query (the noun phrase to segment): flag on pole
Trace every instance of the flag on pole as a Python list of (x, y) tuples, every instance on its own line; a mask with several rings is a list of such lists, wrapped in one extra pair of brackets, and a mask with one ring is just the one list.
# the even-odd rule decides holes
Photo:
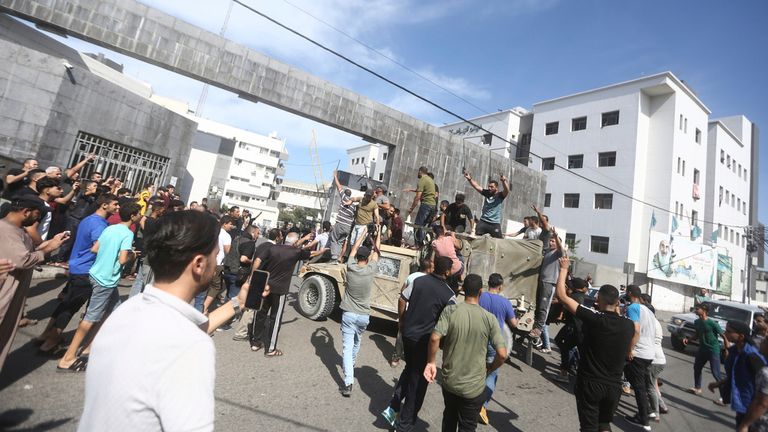
[(678, 224), (677, 218), (674, 216), (672, 218), (671, 227), (671, 231), (672, 233), (676, 232), (679, 225)]
[(713, 231), (711, 235), (711, 242), (714, 244), (716, 244), (719, 237), (719, 228)]
[(652, 230), (655, 226), (657, 222), (655, 215), (655, 211), (653, 211), (650, 223), (650, 227)]
[(695, 240), (700, 236), (702, 231), (701, 228), (696, 225), (694, 225), (691, 229), (691, 240)]

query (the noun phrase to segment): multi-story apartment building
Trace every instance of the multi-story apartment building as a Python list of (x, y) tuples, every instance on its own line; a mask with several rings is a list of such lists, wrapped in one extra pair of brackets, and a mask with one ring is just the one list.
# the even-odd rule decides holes
[(369, 143), (364, 145), (352, 148), (347, 150), (348, 160), (348, 167), (347, 171), (353, 174), (361, 176), (366, 176), (376, 181), (383, 181), (385, 176), (389, 151), (389, 147), (385, 145), (376, 143)]
[[(462, 138), (464, 145), (471, 144), (496, 153), (508, 158), (516, 158), (516, 144), (521, 143), (526, 138), (521, 136), (521, 131), (526, 128), (525, 118), (529, 115), (528, 111), (520, 107), (501, 111), (470, 119), (471, 123), (465, 122), (456, 122), (443, 125), (440, 129)], [(467, 151), (475, 151), (477, 148), (470, 147), (463, 150)]]
[(325, 211), (323, 206), (327, 200), (327, 191), (331, 184), (325, 184), (320, 186), (310, 183), (292, 180), (284, 180), (281, 185), (281, 189), (277, 199), (277, 203), (281, 208), (285, 207), (290, 208), (301, 207), (314, 210), (315, 218), (317, 220), (321, 219)]

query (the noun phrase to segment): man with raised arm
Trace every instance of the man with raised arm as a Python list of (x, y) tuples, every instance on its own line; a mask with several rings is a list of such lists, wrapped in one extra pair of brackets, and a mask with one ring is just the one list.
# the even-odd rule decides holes
[(476, 225), (475, 234), (479, 236), (486, 234), (490, 234), (493, 238), (503, 238), (501, 227), (503, 202), (510, 190), (508, 181), (505, 175), (501, 174), (499, 178), (504, 188), (499, 192), (499, 182), (495, 180), (489, 180), (488, 184), (486, 189), (482, 189), (480, 185), (473, 179), (468, 171), (464, 169), (464, 176), (473, 188), (484, 197), (484, 201), (480, 218)]

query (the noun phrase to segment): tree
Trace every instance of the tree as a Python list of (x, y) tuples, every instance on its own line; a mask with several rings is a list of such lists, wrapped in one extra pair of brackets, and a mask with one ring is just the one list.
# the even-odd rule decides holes
[(317, 211), (313, 209), (302, 207), (295, 207), (291, 209), (286, 207), (280, 210), (278, 219), (283, 222), (287, 222), (292, 223), (295, 225), (299, 223), (306, 224), (310, 221), (315, 221)]

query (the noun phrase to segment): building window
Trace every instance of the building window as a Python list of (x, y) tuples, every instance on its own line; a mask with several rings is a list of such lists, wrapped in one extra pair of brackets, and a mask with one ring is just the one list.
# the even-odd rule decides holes
[(741, 211), (741, 199), (739, 198), (737, 198), (737, 211)]
[(576, 241), (576, 237), (575, 233), (566, 233), (565, 238), (565, 243), (570, 250), (572, 250), (575, 246)]
[(616, 152), (614, 151), (612, 152), (602, 152), (598, 154), (598, 166), (603, 167), (616, 166)]
[(682, 162), (682, 176), (685, 177), (686, 166), (686, 162), (684, 159)]
[(383, 153), (382, 158), (385, 162), (387, 160), (388, 154), (386, 151), (385, 153)]
[(676, 217), (679, 216), (679, 203), (677, 200), (675, 203), (675, 215)]
[(719, 189), (719, 206), (721, 206), (723, 200), (724, 190), (723, 186), (720, 186)]
[(720, 152), (720, 162), (724, 164), (725, 162), (725, 154), (724, 150), (721, 149)]
[(679, 130), (682, 130), (683, 128), (683, 116), (681, 113), (679, 116)]
[(694, 226), (698, 225), (698, 212), (694, 210), (693, 210), (691, 214), (691, 225)]
[(747, 181), (748, 179), (747, 170), (745, 167), (743, 174), (744, 172), (744, 180)]
[(613, 194), (595, 194), (595, 198), (594, 207), (596, 209), (612, 209)]
[(601, 123), (602, 127), (619, 124), (619, 111), (614, 111), (610, 112), (602, 113), (602, 121)]
[(554, 170), (555, 166), (555, 160), (554, 156), (549, 158), (543, 158), (542, 161), (542, 170)]
[(576, 118), (572, 119), (572, 131), (574, 131), (585, 130), (587, 126), (587, 117), (578, 117), (580, 118)]
[(384, 173), (379, 173), (378, 179), (379, 181), (383, 181), (383, 177)]
[(545, 131), (545, 135), (550, 135), (557, 134), (559, 129), (559, 122), (551, 122), (546, 124)]
[(564, 196), (563, 206), (566, 208), (579, 208), (579, 204), (580, 194), (576, 193), (565, 193)]
[(693, 176), (693, 183), (697, 185), (701, 184), (700, 183), (700, 172), (698, 169), (694, 169)]
[(484, 134), (481, 138), (481, 143), (490, 146), (492, 143), (492, 138), (493, 138), (492, 134), (488, 133), (489, 134)]
[(687, 123), (687, 118), (685, 118), (684, 121), (684, 133), (687, 133), (687, 127), (688, 121)]
[(583, 166), (583, 155), (570, 155), (568, 159), (568, 168), (571, 169), (575, 169), (582, 168)]
[(680, 174), (681, 170), (681, 163), (682, 161), (680, 157), (678, 157), (677, 160), (677, 173)]
[(697, 144), (701, 144), (701, 130), (697, 128), (695, 130), (695, 141)]
[(365, 157), (362, 157), (361, 160), (361, 162), (359, 163), (364, 164), (365, 162)]
[(544, 202), (544, 207), (550, 207), (551, 205), (551, 193), (545, 193)]
[(727, 168), (731, 168), (731, 159), (730, 155), (727, 155), (726, 160), (726, 164)]
[(609, 237), (597, 236), (591, 236), (591, 251), (595, 253), (599, 253), (608, 254), (609, 252)]

